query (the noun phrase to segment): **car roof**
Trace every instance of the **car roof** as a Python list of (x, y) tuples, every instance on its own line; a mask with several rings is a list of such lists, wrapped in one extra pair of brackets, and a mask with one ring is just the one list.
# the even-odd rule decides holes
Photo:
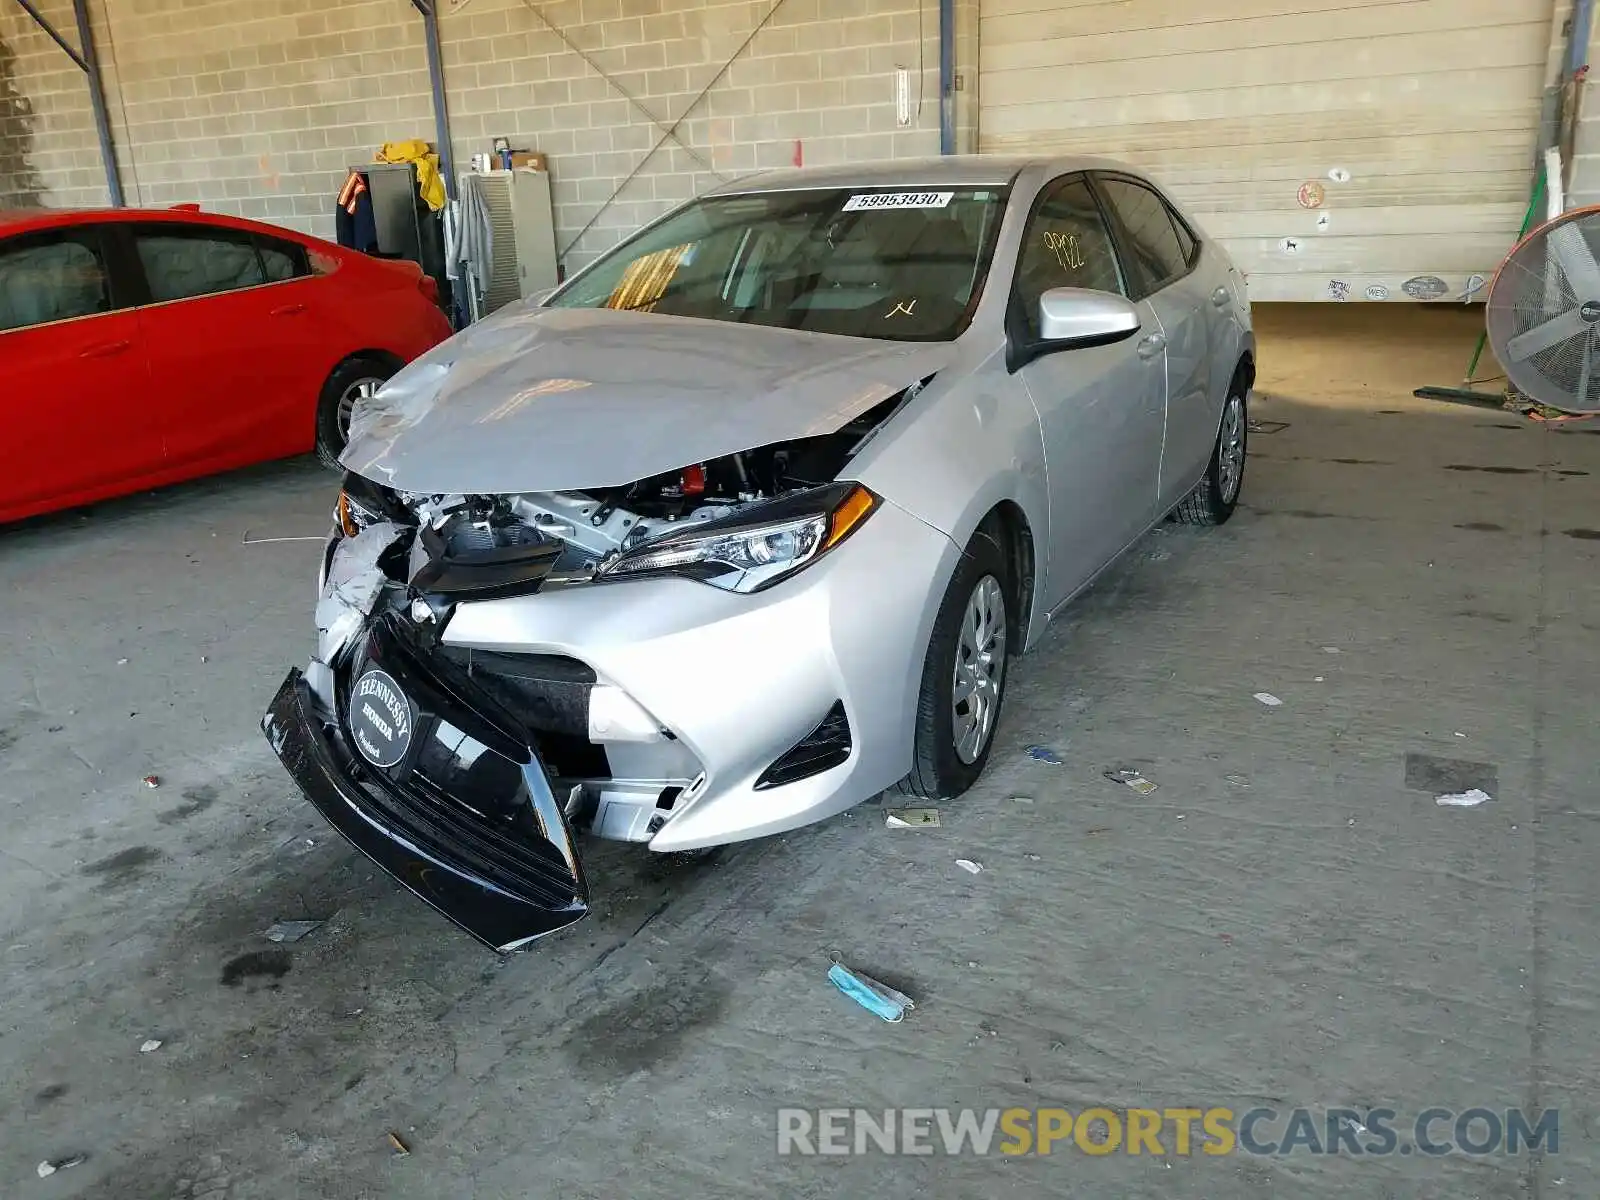
[(712, 190), (709, 195), (730, 195), (779, 191), (841, 188), (1006, 186), (1025, 170), (1034, 169), (1054, 175), (1077, 169), (1100, 169), (1138, 172), (1122, 163), (1091, 157), (1059, 158), (984, 154), (937, 156), (763, 171), (737, 179)]
[(0, 210), (0, 236), (45, 229), (76, 225), (128, 221), (179, 221), (288, 237), (294, 240), (305, 241), (305, 235), (276, 225), (221, 213), (205, 212), (193, 207), (165, 208), (97, 208), (93, 209), (39, 208)]

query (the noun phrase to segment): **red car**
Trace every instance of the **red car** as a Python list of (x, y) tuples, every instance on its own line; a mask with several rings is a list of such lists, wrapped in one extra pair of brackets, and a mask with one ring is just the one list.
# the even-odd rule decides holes
[(378, 259), (281, 228), (183, 207), (170, 210), (0, 211), (0, 379), (6, 388), (4, 434), (0, 441), (0, 523), (314, 449), (329, 463), (342, 451), (352, 406), (408, 362), (453, 334), (432, 281), (414, 263)]

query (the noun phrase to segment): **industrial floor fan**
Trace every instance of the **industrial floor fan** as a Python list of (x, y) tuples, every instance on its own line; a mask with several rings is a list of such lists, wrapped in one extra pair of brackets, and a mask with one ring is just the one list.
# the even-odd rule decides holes
[(1600, 415), (1600, 207), (1575, 209), (1533, 230), (1514, 247), (1493, 278), (1485, 308), (1489, 344), (1518, 399), (1572, 418)]

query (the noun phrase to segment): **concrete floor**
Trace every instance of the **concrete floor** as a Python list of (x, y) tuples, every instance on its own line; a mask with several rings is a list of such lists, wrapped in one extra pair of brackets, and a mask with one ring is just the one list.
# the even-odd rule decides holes
[[(1600, 819), (1594, 741), (1600, 630), (1600, 436), (1410, 399), (1414, 385), (1457, 382), (1477, 327), (1473, 313), (1370, 305), (1263, 311), (1259, 417), (1288, 427), (1254, 439), (1241, 513), (1223, 530), (1158, 530), (1018, 668), (989, 775), (932, 830), (888, 831), (875, 803), (823, 826), (685, 865), (613, 845), (588, 850), (598, 911), (572, 931), (502, 965), (368, 867), (294, 793), (256, 728), (268, 696), (310, 648), (315, 543), (240, 544), (244, 537), (319, 535), (331, 480), (309, 464), (281, 465), (0, 531), (5, 613), (0, 658), (0, 1196), (113, 1198), (871, 1196), (1294, 1197), (1593, 1197), (1600, 1194), (1594, 1098), (1600, 1091)], [(777, 1159), (773, 1135), (779, 1106), (1390, 1106), (1407, 1118), (1425, 1107), (1560, 1107), (1560, 1153), (1525, 1157), (1101, 1157)], [(1405, 783), (1410, 752), (1490, 765), (1493, 803), (1449, 810)], [(907, 1022), (888, 1026), (846, 1002), (824, 979), (831, 951), (916, 997)], [(306, 941), (279, 951), (260, 932), (277, 919), (329, 917)], [(1145, 797), (1101, 777), (1125, 765), (1160, 784)], [(39, 1180), (36, 1163), (77, 1153), (84, 1164)], [(1061, 767), (1026, 757), (1036, 742), (1060, 751)], [(384, 1142), (394, 1128), (414, 1150), (400, 1158)]]

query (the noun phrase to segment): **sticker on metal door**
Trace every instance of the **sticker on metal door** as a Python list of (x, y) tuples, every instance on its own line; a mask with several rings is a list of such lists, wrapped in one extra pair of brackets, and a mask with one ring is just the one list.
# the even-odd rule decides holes
[(368, 761), (381, 768), (390, 768), (401, 762), (410, 748), (413, 735), (413, 719), (410, 703), (392, 677), (382, 670), (372, 669), (362, 676), (353, 690), (349, 714), (351, 736), (358, 750)]

